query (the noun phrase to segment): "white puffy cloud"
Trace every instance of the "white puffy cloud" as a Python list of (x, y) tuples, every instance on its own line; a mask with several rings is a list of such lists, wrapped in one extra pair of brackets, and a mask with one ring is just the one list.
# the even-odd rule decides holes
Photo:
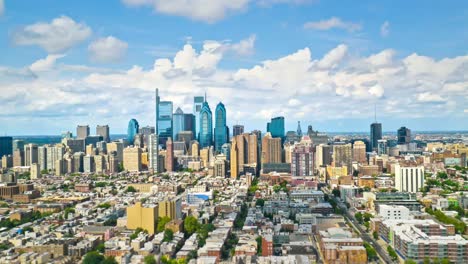
[(240, 55), (250, 55), (254, 53), (254, 48), (256, 37), (255, 35), (251, 35), (249, 38), (242, 40), (238, 43), (235, 43), (228, 46), (231, 50)]
[(387, 21), (386, 21), (381, 25), (380, 29), (380, 33), (382, 37), (387, 37), (390, 33), (390, 23)]
[[(141, 124), (154, 124), (154, 89), (158, 87), (162, 97), (190, 112), (194, 95), (202, 95), (206, 90), (212, 109), (220, 100), (226, 105), (229, 124), (239, 121), (243, 124), (264, 124), (268, 118), (282, 114), (289, 120), (308, 122), (346, 118), (372, 118), (373, 105), (377, 104), (382, 110), (380, 116), (398, 118), (459, 116), (464, 114), (468, 98), (468, 76), (466, 72), (468, 56), (439, 59), (414, 54), (401, 58), (392, 50), (384, 50), (365, 56), (348, 56), (348, 46), (340, 45), (326, 53), (323, 57), (313, 57), (310, 49), (306, 47), (285, 56), (264, 61), (253, 66), (235, 69), (224, 69), (220, 63), (232, 50), (227, 48), (235, 44), (218, 41), (205, 41), (199, 50), (187, 43), (173, 57), (155, 60), (153, 66), (146, 68), (136, 65), (126, 70), (112, 72), (90, 68), (81, 72), (82, 77), (69, 77), (63, 71), (77, 72), (77, 67), (63, 64), (58, 67), (53, 66), (58, 57), (49, 57), (34, 63), (25, 70), (0, 69), (0, 102), (6, 109), (0, 116), (0, 121), (10, 117), (35, 118), (48, 122), (62, 118), (75, 123), (84, 122), (91, 123), (93, 119), (107, 122), (118, 130), (123, 131), (126, 119), (137, 118)], [(57, 71), (57, 75), (43, 75), (39, 70), (40, 78), (34, 78), (35, 69), (46, 69), (50, 72)], [(13, 81), (3, 82), (9, 75)]]
[(45, 71), (52, 70), (55, 65), (56, 61), (61, 58), (65, 56), (64, 54), (49, 54), (46, 58), (37, 60), (37, 61), (33, 63), (28, 67), (34, 72), (40, 72)]
[(340, 18), (336, 17), (332, 17), (330, 18), (325, 20), (315, 21), (306, 22), (304, 25), (305, 30), (306, 29), (321, 30), (328, 30), (336, 28), (340, 29), (344, 29), (350, 32), (358, 31), (362, 29), (362, 25), (359, 23), (344, 21)]
[(109, 36), (104, 38), (100, 38), (91, 43), (88, 47), (88, 52), (89, 50), (90, 57), (93, 61), (105, 63), (112, 62), (116, 62), (121, 60), (126, 54), (128, 47), (127, 43), (119, 39), (112, 36)]
[(54, 19), (49, 23), (45, 22), (40, 22), (25, 26), (13, 34), (13, 41), (18, 45), (38, 45), (50, 53), (56, 53), (64, 51), (84, 41), (91, 35), (92, 31), (88, 26), (82, 23), (78, 23), (66, 16), (61, 16)]

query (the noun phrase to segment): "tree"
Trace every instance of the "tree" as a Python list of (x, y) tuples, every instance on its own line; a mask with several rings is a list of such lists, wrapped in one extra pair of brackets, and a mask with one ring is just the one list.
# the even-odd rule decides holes
[(376, 240), (378, 240), (379, 236), (377, 232), (375, 230), (373, 233), (373, 238)]
[(389, 245), (387, 248), (387, 251), (392, 260), (394, 261), (398, 260), (398, 256), (394, 249)]
[(362, 223), (363, 221), (363, 217), (362, 213), (358, 212), (354, 215), (356, 219), (359, 223)]
[(197, 219), (193, 216), (189, 216), (185, 218), (184, 223), (184, 229), (185, 231), (189, 236), (196, 232), (200, 227), (200, 225)]
[(417, 264), (417, 262), (411, 259), (407, 259), (407, 261), (406, 259), (404, 263), (407, 264)]
[(166, 216), (164, 217), (160, 217), (158, 218), (157, 231), (159, 233), (164, 231), (165, 227), (165, 225), (171, 221), (172, 220), (168, 217)]
[(263, 199), (257, 199), (256, 202), (256, 206), (258, 206), (263, 207), (265, 202), (265, 200)]
[(157, 263), (155, 258), (154, 255), (149, 255), (145, 257), (144, 260), (144, 264), (155, 264)]
[(172, 241), (172, 240), (174, 236), (174, 234), (172, 230), (168, 229), (167, 228), (164, 232), (164, 236), (163, 240), (164, 242), (168, 242)]
[(104, 260), (99, 264), (118, 264), (118, 263), (115, 259), (115, 257), (111, 256), (109, 256), (104, 259), (106, 260)]
[(257, 255), (261, 256), (262, 254), (262, 238), (263, 237), (259, 236), (256, 238), (257, 246)]
[(369, 244), (365, 242), (364, 245), (365, 248), (367, 253), (367, 257), (369, 261), (372, 261), (377, 259), (378, 258), (377, 255), (376, 250)]
[(441, 264), (450, 264), (451, 263), (449, 259), (445, 258), (441, 260), (440, 263)]
[(105, 251), (105, 247), (104, 243), (100, 243), (96, 248), (96, 252), (97, 251), (101, 253), (104, 253)]
[(105, 260), (104, 256), (95, 251), (91, 251), (86, 254), (83, 261), (83, 264), (99, 264)]
[(132, 186), (128, 186), (126, 190), (127, 193), (131, 192), (134, 193), (138, 191)]
[(335, 197), (340, 197), (341, 195), (341, 193), (339, 189), (334, 189), (333, 188), (332, 193)]

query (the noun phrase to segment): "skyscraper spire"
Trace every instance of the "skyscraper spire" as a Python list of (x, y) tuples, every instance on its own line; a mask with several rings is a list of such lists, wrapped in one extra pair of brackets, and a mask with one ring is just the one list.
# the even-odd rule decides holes
[(205, 89), (205, 93), (204, 102), (207, 102), (207, 93)]
[(374, 117), (375, 123), (377, 123), (376, 116), (376, 104), (374, 104)]

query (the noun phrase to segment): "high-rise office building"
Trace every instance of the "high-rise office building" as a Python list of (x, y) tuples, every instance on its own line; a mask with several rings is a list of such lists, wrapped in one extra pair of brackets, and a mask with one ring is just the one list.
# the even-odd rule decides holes
[(78, 125), (77, 128), (77, 139), (84, 139), (88, 136), (90, 135), (90, 130), (89, 125)]
[(12, 155), (13, 153), (13, 137), (3, 136), (1, 137), (0, 138), (0, 159), (5, 155)]
[(270, 132), (273, 138), (280, 137), (284, 142), (285, 136), (285, 121), (284, 117), (280, 116), (281, 117), (275, 117), (271, 119), (271, 122), (267, 123), (267, 132)]
[(108, 142), (110, 142), (110, 137), (109, 126), (107, 125), (97, 125), (96, 128), (96, 135), (99, 135), (103, 137), (103, 141)]
[(383, 139), (379, 140), (378, 139), (377, 151), (378, 155), (388, 154), (387, 140)]
[(147, 126), (145, 127), (141, 127), (139, 133), (143, 135), (144, 143), (145, 146), (149, 146), (149, 137), (151, 134), (155, 134), (155, 128), (151, 126)]
[(148, 154), (149, 162), (149, 168), (153, 169), (154, 172), (158, 172), (158, 164), (159, 150), (159, 146), (158, 137), (156, 134), (152, 134), (150, 135), (149, 136)]
[(331, 164), (331, 145), (321, 144), (317, 146), (316, 145), (316, 149), (315, 168), (317, 169), (320, 167), (326, 167), (326, 166)]
[(234, 125), (233, 128), (233, 137), (236, 137), (234, 136), (240, 135), (244, 133), (244, 126), (242, 125)]
[(230, 153), (230, 170), (231, 178), (235, 179), (238, 177), (239, 173), (239, 169), (238, 162), (239, 158), (238, 155), (239, 155), (237, 146), (237, 142), (236, 138), (242, 135), (236, 135), (238, 136), (234, 136), (231, 146)]
[(185, 130), (185, 117), (183, 112), (181, 108), (179, 106), (174, 113), (173, 116), (173, 136), (172, 136), (175, 140), (177, 137), (179, 132)]
[(39, 146), (38, 149), (38, 163), (40, 167), (40, 170), (47, 170), (49, 169), (47, 165), (48, 165), (47, 158), (47, 147), (45, 146)]
[(355, 161), (362, 164), (366, 164), (367, 163), (366, 152), (366, 146), (364, 142), (362, 141), (355, 141), (353, 144), (353, 161)]
[(141, 148), (136, 147), (130, 148), (132, 147), (128, 147), (123, 150), (123, 161), (124, 169), (128, 171), (134, 171), (138, 172), (141, 171), (142, 167), (141, 156)]
[(378, 140), (382, 139), (382, 125), (383, 124), (379, 123), (374, 122), (376, 123), (372, 123), (370, 127), (370, 151), (376, 151), (377, 149)]
[(159, 144), (165, 146), (166, 142), (169, 137), (173, 137), (173, 105), (172, 101), (161, 101), (159, 95), (158, 89), (156, 89), (156, 126), (155, 128), (158, 135)]
[(196, 126), (196, 122), (195, 117), (193, 114), (189, 113), (184, 113), (184, 130), (187, 131), (192, 131), (193, 135), (197, 135), (195, 133)]
[(25, 143), (24, 140), (14, 140), (13, 143), (13, 150), (11, 151), (15, 152), (13, 151), (20, 149), (18, 150), (24, 151), (24, 147)]
[(24, 166), (24, 147), (23, 150), (18, 149), (14, 151), (13, 156), (13, 166), (15, 167), (20, 166)]
[(225, 155), (227, 160), (230, 160), (230, 153), (231, 145), (230, 143), (226, 143), (222, 145), (221, 150), (221, 154), (224, 154)]
[(349, 144), (337, 144), (333, 145), (333, 163), (334, 167), (337, 167), (346, 166), (349, 173), (352, 171), (352, 161), (353, 157), (352, 152), (352, 146), (349, 142)]
[(196, 136), (198, 140), (200, 140), (198, 137), (198, 136), (200, 132), (200, 114), (203, 104), (205, 101), (205, 97), (201, 96), (195, 96), (194, 99), (193, 110), (193, 114), (195, 118), (195, 130), (194, 136)]
[(139, 133), (139, 125), (137, 120), (135, 119), (131, 119), (128, 124), (127, 135), (127, 140), (130, 145), (133, 145), (134, 140), (135, 136), (135, 135)]
[(214, 131), (215, 139), (215, 151), (220, 154), (222, 145), (228, 142), (229, 140), (229, 130), (227, 126), (226, 125), (226, 110), (224, 104), (220, 102), (217, 106), (215, 112), (215, 127)]
[(116, 153), (116, 157), (118, 161), (119, 162), (123, 162), (123, 151), (124, 147), (123, 143), (119, 142), (112, 142), (108, 144), (107, 145), (107, 149), (108, 153), (114, 152)]
[(177, 141), (181, 141), (185, 143), (185, 147), (190, 154), (191, 152), (191, 146), (190, 142), (192, 141), (194, 136), (192, 131), (180, 131), (178, 134)]
[(314, 155), (312, 142), (308, 136), (304, 136), (299, 143), (295, 145), (291, 155), (291, 174), (293, 177), (304, 176), (313, 176), (314, 168)]
[(85, 138), (85, 145), (87, 146), (92, 144), (95, 149), (97, 147), (97, 143), (103, 141), (103, 137), (99, 135), (90, 135)]
[[(237, 164), (237, 175), (241, 175), (245, 172), (244, 167), (245, 165), (249, 165), (252, 167), (258, 168), (260, 163), (258, 149), (259, 151), (259, 146), (258, 142), (257, 135), (252, 133), (244, 133), (244, 134), (233, 137), (231, 149), (231, 163), (234, 162)], [(233, 149), (235, 150), (236, 153), (233, 153)]]
[(403, 192), (407, 192), (414, 193), (419, 192), (421, 188), (425, 186), (424, 166), (404, 166), (396, 163), (395, 168), (395, 187), (398, 191)]
[(191, 142), (191, 153), (192, 157), (199, 157), (199, 153), (200, 147), (198, 141), (194, 141), (196, 140), (192, 141)]
[(30, 166), (34, 163), (38, 163), (38, 146), (35, 144), (26, 144), (24, 148), (25, 162), (25, 166)]
[(174, 170), (174, 148), (173, 143), (171, 138), (169, 137), (166, 142), (166, 170), (169, 172), (173, 172)]
[(62, 132), (61, 137), (61, 139), (65, 139), (66, 138), (70, 139), (74, 137), (73, 136), (72, 132), (68, 131), (64, 131), (66, 132)]
[(77, 152), (73, 154), (74, 168), (74, 172), (78, 173), (83, 172), (84, 172), (84, 159), (85, 153), (81, 152)]
[(397, 144), (401, 145), (402, 144), (409, 144), (411, 141), (411, 130), (405, 127), (402, 127), (398, 129), (397, 134), (398, 138), (397, 140)]
[(200, 123), (199, 138), (200, 148), (204, 148), (207, 147), (212, 146), (213, 134), (212, 117), (212, 113), (209, 106), (208, 102), (204, 102), (200, 112), (200, 116), (199, 123)]
[(262, 148), (261, 153), (262, 151), (261, 162), (263, 167), (263, 164), (274, 163), (281, 163), (282, 159), (282, 155), (281, 138), (274, 138), (272, 137), (270, 132), (267, 132), (263, 138), (262, 139)]
[(65, 147), (61, 144), (56, 144), (58, 145), (50, 146), (46, 146), (47, 158), (47, 169), (52, 171), (56, 169), (55, 168), (56, 161), (62, 159), (65, 153)]

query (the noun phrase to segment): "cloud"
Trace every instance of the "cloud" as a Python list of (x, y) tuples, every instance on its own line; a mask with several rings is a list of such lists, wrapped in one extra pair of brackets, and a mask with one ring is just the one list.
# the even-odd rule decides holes
[(289, 106), (294, 107), (301, 105), (301, 101), (297, 99), (293, 98), (289, 100), (288, 103)]
[(61, 58), (65, 56), (64, 54), (51, 54), (46, 57), (46, 58), (38, 60), (30, 65), (29, 68), (31, 71), (36, 72), (41, 72), (51, 70), (55, 66), (56, 60)]
[(321, 68), (335, 68), (339, 62), (341, 62), (346, 55), (348, 50), (347, 46), (343, 44), (341, 44), (326, 54), (323, 58), (323, 59), (318, 62), (318, 67)]
[(1, 16), (3, 15), (5, 11), (5, 7), (4, 0), (0, 0), (0, 16)]
[(230, 45), (229, 44), (229, 49), (230, 49), (239, 55), (244, 55), (244, 56), (253, 54), (254, 52), (254, 48), (256, 37), (255, 35), (251, 35), (249, 38), (242, 40), (238, 43), (237, 43)]
[(77, 23), (72, 19), (66, 16), (61, 16), (54, 19), (49, 23), (41, 22), (25, 26), (13, 34), (13, 41), (18, 45), (38, 45), (50, 53), (57, 53), (65, 51), (87, 39), (91, 35), (92, 31), (87, 25), (81, 23)]
[(390, 31), (390, 23), (387, 21), (386, 21), (381, 25), (380, 29), (380, 33), (382, 37), (387, 37), (389, 35)]
[(417, 101), (422, 102), (445, 102), (445, 99), (442, 98), (441, 95), (437, 94), (434, 94), (429, 92), (425, 92), (417, 95)]
[(132, 6), (151, 6), (158, 12), (163, 14), (187, 17), (193, 20), (211, 23), (216, 22), (224, 18), (228, 13), (239, 12), (247, 8), (250, 0), (173, 0), (169, 1), (165, 0), (122, 0), (125, 5)]
[(109, 36), (104, 38), (100, 38), (91, 43), (88, 47), (88, 50), (91, 60), (94, 61), (103, 63), (116, 62), (120, 61), (126, 54), (128, 47), (127, 43), (112, 36)]
[(326, 20), (314, 21), (312, 21), (308, 22), (304, 24), (304, 28), (306, 29), (321, 30), (321, 31), (328, 30), (336, 28), (338, 29), (342, 29), (346, 30), (350, 32), (358, 31), (362, 29), (362, 25), (359, 23), (350, 22), (344, 21), (337, 17), (332, 17)]

